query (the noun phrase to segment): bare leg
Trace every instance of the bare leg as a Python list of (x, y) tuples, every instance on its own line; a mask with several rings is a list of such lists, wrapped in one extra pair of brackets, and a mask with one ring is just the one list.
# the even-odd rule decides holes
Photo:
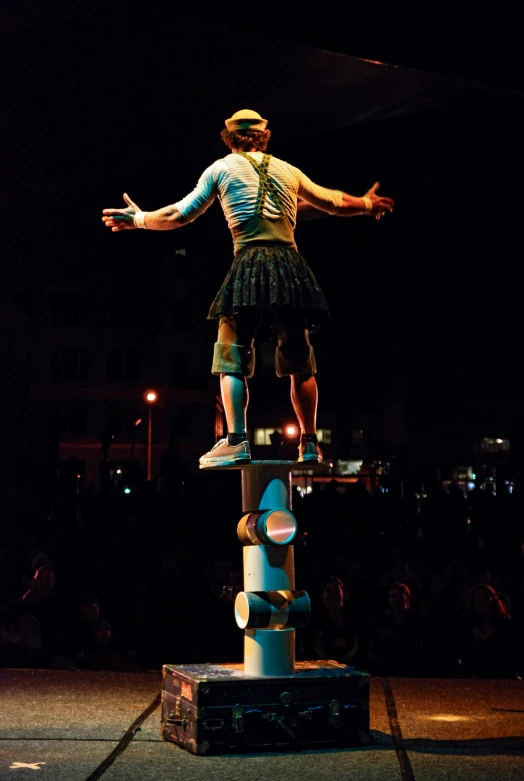
[[(301, 434), (315, 435), (318, 398), (318, 390), (315, 377), (309, 367), (290, 375), (291, 386), (290, 391), (292, 405), (300, 425)], [(297, 364), (297, 353), (291, 348), (294, 346), (299, 349), (298, 355), (302, 355), (304, 365), (307, 356), (302, 352), (310, 348), (308, 329), (304, 328), (304, 314), (299, 310), (275, 310), (273, 323), (278, 339), (278, 347), (282, 352), (280, 357), (284, 357), (285, 374), (289, 370), (286, 364), (286, 351), (289, 359), (294, 360), (294, 369)]]
[[(226, 419), (228, 434), (241, 434), (246, 432), (246, 416), (249, 399), (247, 380), (242, 373), (221, 373), (220, 378), (221, 393)], [(240, 320), (235, 317), (222, 317), (219, 324), (218, 341), (224, 344), (238, 344), (253, 348), (253, 338), (261, 317), (260, 313), (255, 310), (244, 314)]]
[(246, 415), (249, 398), (247, 380), (243, 375), (221, 373), (220, 380), (221, 394), (226, 418), (228, 433), (241, 433), (246, 431)]
[(316, 421), (318, 398), (318, 390), (316, 380), (314, 375), (301, 373), (291, 375), (291, 401), (296, 415), (300, 425), (301, 433), (316, 434)]

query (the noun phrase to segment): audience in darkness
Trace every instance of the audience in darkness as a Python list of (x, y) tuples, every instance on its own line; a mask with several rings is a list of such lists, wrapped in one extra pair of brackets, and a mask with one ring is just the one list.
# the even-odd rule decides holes
[[(242, 661), (242, 633), (234, 622), (234, 597), (241, 588), (242, 552), (235, 533), (235, 522), (241, 515), (238, 475), (184, 475), (183, 487), (168, 485), (168, 469), (159, 492), (148, 485), (129, 496), (88, 494), (61, 503), (61, 514), (12, 517), (0, 533), (0, 666), (134, 671), (159, 668), (163, 663)], [(296, 583), (310, 594), (313, 609), (309, 626), (297, 632), (297, 656), (302, 659), (329, 658), (375, 675), (400, 676), (510, 678), (524, 675), (524, 516), (521, 497), (475, 489), (466, 496), (458, 485), (428, 490), (426, 497), (367, 492), (362, 484), (345, 486), (334, 480), (309, 495), (292, 497), (300, 531), (295, 542)]]

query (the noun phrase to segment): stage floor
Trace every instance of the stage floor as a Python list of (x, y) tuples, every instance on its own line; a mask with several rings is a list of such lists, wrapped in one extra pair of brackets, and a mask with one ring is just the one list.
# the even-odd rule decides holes
[(524, 681), (504, 681), (374, 678), (371, 682), (371, 725), (374, 741), (369, 747), (355, 749), (216, 756), (195, 756), (161, 739), (159, 696), (162, 684), (160, 672), (134, 674), (0, 669), (0, 779), (41, 777), (57, 781), (152, 781), (207, 781), (309, 781), (414, 781), (521, 781), (524, 777)]

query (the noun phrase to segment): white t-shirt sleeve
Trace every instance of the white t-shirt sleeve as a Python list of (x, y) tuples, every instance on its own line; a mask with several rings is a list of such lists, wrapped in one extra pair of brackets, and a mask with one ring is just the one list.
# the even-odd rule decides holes
[(306, 201), (319, 209), (329, 213), (342, 205), (342, 192), (338, 190), (333, 190), (322, 187), (314, 183), (300, 170), (296, 169), (299, 178), (298, 197)]
[(202, 173), (194, 190), (174, 205), (189, 223), (205, 212), (213, 202), (218, 194), (215, 162)]

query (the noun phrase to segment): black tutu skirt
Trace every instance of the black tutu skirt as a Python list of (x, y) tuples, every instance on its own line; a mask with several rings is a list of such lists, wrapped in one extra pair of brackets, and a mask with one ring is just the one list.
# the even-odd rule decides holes
[(310, 328), (324, 326), (329, 323), (329, 309), (325, 298), (310, 268), (296, 249), (275, 245), (255, 245), (243, 248), (236, 257), (222, 285), (209, 310), (208, 319), (215, 319), (223, 315), (232, 315), (245, 307), (255, 307), (265, 311), (274, 307), (290, 307), (304, 312)]

